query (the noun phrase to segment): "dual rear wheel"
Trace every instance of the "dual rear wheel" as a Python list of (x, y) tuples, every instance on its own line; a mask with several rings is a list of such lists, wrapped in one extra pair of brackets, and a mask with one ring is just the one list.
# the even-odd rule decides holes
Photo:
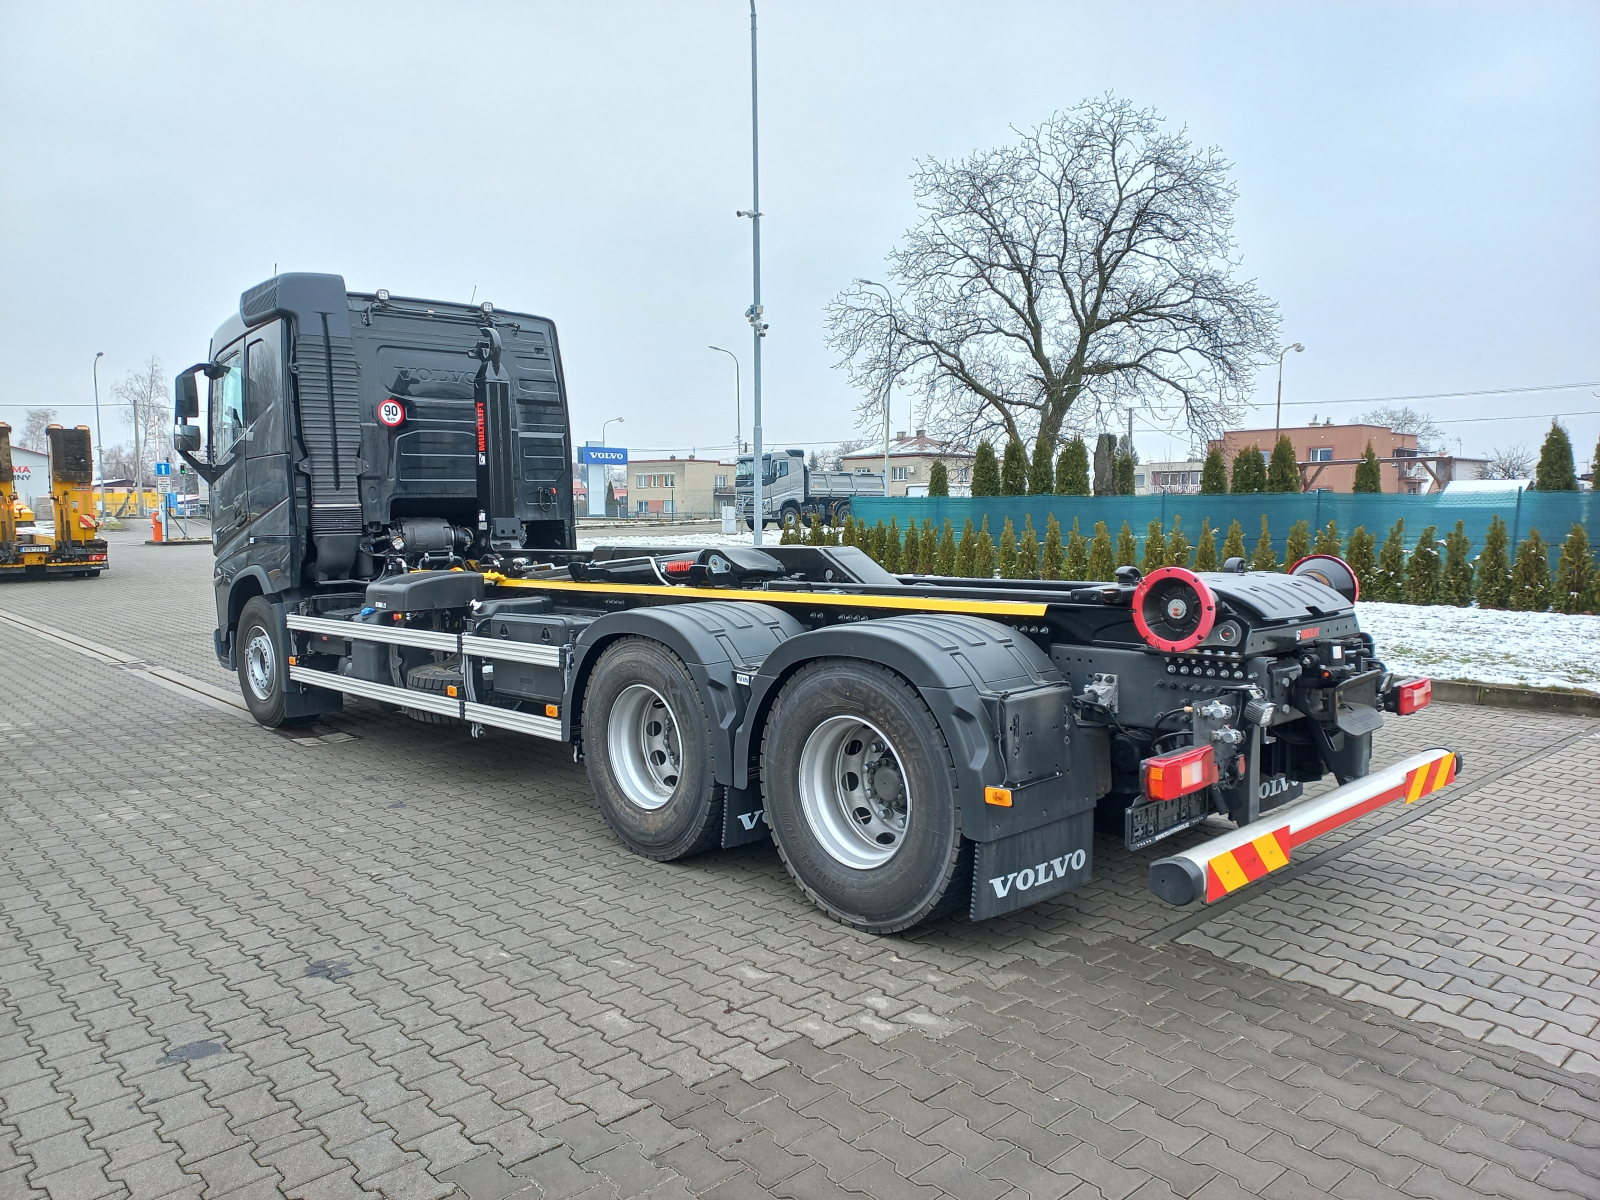
[(696, 684), (682, 660), (657, 641), (631, 637), (618, 640), (601, 653), (584, 697), (583, 724), (587, 771), (602, 813), (617, 836), (636, 853), (660, 861), (668, 861), (720, 846), (724, 796), (713, 776), (710, 739), (712, 727)]
[(851, 659), (823, 659), (804, 666), (786, 683), (768, 718), (762, 749), (762, 781), (768, 823), (781, 858), (798, 885), (813, 902), (841, 922), (869, 932), (892, 933), (947, 914), (965, 899), (971, 859), (970, 844), (961, 837), (953, 783), (953, 762), (938, 723), (914, 688), (889, 669)]
[[(826, 659), (806, 665), (786, 682), (768, 717), (760, 759), (766, 821), (786, 868), (808, 897), (837, 920), (871, 932), (892, 933), (948, 913), (966, 898), (971, 846), (960, 835), (951, 757), (936, 720), (914, 688), (888, 669), (854, 660)], [(712, 772), (712, 725), (699, 692), (683, 661), (660, 643), (628, 637), (605, 649), (597, 663), (584, 700), (583, 723), (589, 777), (605, 819), (621, 840), (637, 853), (663, 862), (719, 846), (725, 797)]]

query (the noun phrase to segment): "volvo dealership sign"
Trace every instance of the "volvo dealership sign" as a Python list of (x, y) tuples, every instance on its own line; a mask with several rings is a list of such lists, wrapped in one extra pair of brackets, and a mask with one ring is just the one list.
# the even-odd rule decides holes
[(624, 448), (616, 448), (593, 445), (586, 445), (581, 448), (581, 461), (588, 465), (616, 465), (625, 466), (628, 462), (628, 451)]

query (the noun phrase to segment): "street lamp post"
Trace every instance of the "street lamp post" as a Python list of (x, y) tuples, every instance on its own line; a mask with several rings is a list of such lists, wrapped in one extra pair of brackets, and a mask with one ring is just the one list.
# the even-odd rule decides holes
[(1280, 435), (1281, 427), (1282, 380), (1284, 356), (1291, 350), (1298, 352), (1303, 352), (1304, 348), (1303, 344), (1297, 342), (1284, 347), (1279, 352), (1277, 356), (1279, 369), (1278, 373), (1277, 400), (1275, 423), (1275, 444)]
[(99, 495), (101, 520), (106, 519), (107, 513), (105, 497), (105, 481), (103, 455), (103, 439), (101, 430), (100, 411), (98, 392), (98, 361), (105, 352), (97, 352), (92, 365), (94, 384), (96, 427), (96, 445), (100, 479)]
[[(590, 493), (588, 507), (590, 516), (611, 516), (605, 504), (603, 487), (608, 482), (607, 478), (609, 467), (603, 464), (591, 464), (589, 468), (588, 488)], [(603, 422), (600, 442), (602, 446), (608, 445), (606, 431), (611, 423), (625, 423), (625, 418), (618, 417), (609, 419)], [(599, 512), (595, 512), (598, 504)]]
[(753, 454), (751, 519), (754, 545), (759, 546), (763, 544), (763, 441), (761, 395), (761, 344), (767, 328), (760, 293), (761, 272), (759, 182), (759, 145), (757, 51), (757, 21), (755, 0), (750, 0), (752, 144), (752, 200), (750, 210), (737, 212), (737, 216), (750, 218), (752, 222), (753, 274), (753, 301), (746, 314), (753, 331)]
[(874, 281), (858, 278), (855, 282), (860, 286), (874, 287), (883, 291), (888, 305), (890, 321), (889, 359), (890, 363), (885, 392), (884, 437), (883, 467), (885, 491), (885, 497), (889, 496), (890, 467), (890, 437), (892, 394), (892, 386), (894, 375), (894, 339), (895, 327), (893, 311), (893, 297), (886, 285)]
[(712, 345), (707, 348), (726, 354), (733, 360), (736, 376), (736, 438), (734, 450), (736, 460), (742, 450), (742, 399), (739, 360), (734, 353), (723, 348)]

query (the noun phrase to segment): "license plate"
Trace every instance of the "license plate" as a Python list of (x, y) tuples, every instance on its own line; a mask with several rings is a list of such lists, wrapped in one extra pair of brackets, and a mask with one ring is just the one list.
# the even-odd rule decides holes
[(1146, 847), (1203, 821), (1210, 813), (1209, 790), (1201, 790), (1173, 800), (1144, 803), (1129, 807), (1126, 811), (1126, 845), (1131, 851)]

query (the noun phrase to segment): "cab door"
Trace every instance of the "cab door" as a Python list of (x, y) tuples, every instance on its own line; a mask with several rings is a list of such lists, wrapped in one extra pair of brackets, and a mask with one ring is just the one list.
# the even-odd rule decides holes
[(244, 437), (246, 430), (244, 390), (244, 343), (241, 339), (215, 357), (216, 369), (210, 381), (208, 403), (210, 459), (221, 470), (211, 483), (211, 514), (214, 554), (223, 573), (230, 576), (243, 564), (229, 561), (243, 549), (249, 521), (249, 498)]
[(293, 576), (291, 562), (295, 540), (293, 493), (290, 469), (288, 429), (290, 424), (285, 385), (283, 322), (276, 320), (250, 332), (245, 339), (243, 453), (245, 472), (247, 536), (246, 543), (249, 564), (265, 570), (270, 590), (277, 591), (290, 586)]

